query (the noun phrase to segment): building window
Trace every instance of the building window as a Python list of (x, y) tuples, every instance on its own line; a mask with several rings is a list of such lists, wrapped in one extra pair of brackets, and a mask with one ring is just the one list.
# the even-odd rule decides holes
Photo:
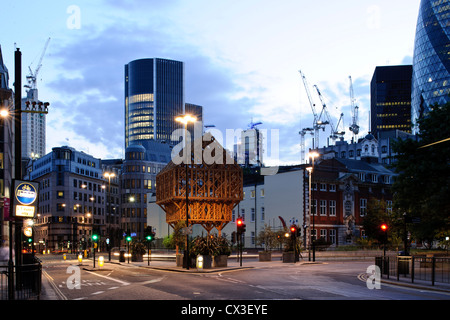
[(327, 239), (327, 230), (325, 229), (321, 229), (320, 232), (320, 237), (326, 241)]
[(320, 183), (320, 191), (327, 191), (326, 184), (322, 183)]
[(332, 244), (336, 244), (336, 231), (335, 229), (331, 229), (330, 231), (329, 229), (329, 240), (331, 243)]
[(362, 217), (366, 215), (367, 211), (367, 199), (366, 199), (362, 198), (364, 199), (360, 199), (360, 216)]
[(261, 220), (264, 221), (265, 219), (265, 207), (261, 207)]
[(255, 208), (251, 208), (251, 222), (254, 222), (255, 220)]
[(330, 200), (329, 203), (329, 215), (332, 216), (336, 216), (336, 201), (334, 200)]
[(312, 215), (316, 215), (317, 201), (318, 200), (314, 199), (311, 202), (311, 213)]
[(327, 201), (325, 200), (320, 200), (320, 215), (323, 216), (327, 214), (326, 205)]
[(392, 212), (393, 203), (392, 200), (387, 200), (386, 203), (386, 210), (388, 214), (391, 214)]
[(329, 187), (329, 191), (332, 192), (336, 192), (336, 185), (334, 184), (330, 184)]

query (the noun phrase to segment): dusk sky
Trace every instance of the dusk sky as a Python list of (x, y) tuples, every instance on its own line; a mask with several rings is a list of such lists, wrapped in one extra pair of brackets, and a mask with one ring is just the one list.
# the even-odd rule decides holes
[[(359, 111), (360, 138), (369, 131), (370, 81), (376, 66), (412, 64), (415, 31), (420, 0), (362, 0), (323, 1), (289, 0), (276, 1), (256, 0), (212, 0), (90, 1), (33, 1), (23, 0), (2, 3), (0, 14), (0, 43), (4, 60), (10, 74), (9, 86), (13, 89), (15, 44), (22, 51), (22, 81), (25, 85), (29, 66), (35, 70), (47, 39), (51, 38), (38, 77), (39, 99), (51, 103), (47, 117), (47, 153), (54, 147), (68, 145), (99, 158), (123, 158), (124, 149), (124, 65), (135, 59), (156, 57), (183, 61), (185, 65), (185, 101), (204, 106), (204, 124), (214, 125), (225, 134), (226, 129), (246, 129), (250, 122), (263, 122), (259, 129), (279, 129), (279, 164), (300, 163), (300, 129), (312, 126), (312, 113), (298, 69), (303, 71), (311, 85), (310, 92), (320, 105), (312, 85), (318, 85), (336, 124), (342, 111), (347, 141), (352, 137), (347, 127), (351, 124), (349, 81), (351, 75)], [(326, 145), (326, 132), (321, 135), (321, 145)], [(311, 142), (307, 136), (307, 149)]]

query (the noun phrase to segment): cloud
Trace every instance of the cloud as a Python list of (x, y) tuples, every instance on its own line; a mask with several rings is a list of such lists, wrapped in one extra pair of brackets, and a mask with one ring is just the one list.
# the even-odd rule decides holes
[(185, 45), (170, 34), (144, 26), (133, 25), (124, 22), (100, 29), (94, 25), (84, 25), (69, 43), (56, 43), (52, 57), (56, 60), (59, 73), (47, 86), (60, 98), (52, 102), (52, 107), (58, 111), (48, 116), (48, 126), (52, 127), (51, 132), (58, 128), (59, 134), (48, 135), (49, 147), (68, 142), (72, 147), (85, 151), (89, 146), (89, 153), (97, 157), (119, 157), (123, 154), (124, 138), (124, 65), (135, 59), (157, 57), (185, 61), (185, 102), (203, 105), (205, 123), (212, 123), (223, 130), (244, 124), (237, 119), (243, 119), (244, 115), (253, 103), (251, 99), (236, 96), (240, 90), (229, 70), (214, 63), (196, 48)]

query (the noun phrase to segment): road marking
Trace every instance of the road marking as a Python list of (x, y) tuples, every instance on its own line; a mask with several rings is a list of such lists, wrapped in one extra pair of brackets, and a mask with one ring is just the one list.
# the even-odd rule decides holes
[(125, 286), (128, 285), (130, 285), (130, 283), (124, 281), (109, 277), (106, 275), (99, 274), (95, 272), (91, 272), (86, 270), (86, 272), (90, 273), (97, 276), (105, 278), (109, 280), (114, 281), (120, 283)]
[(90, 295), (96, 295), (106, 292), (104, 291), (97, 291), (99, 292), (95, 292)]
[(44, 270), (42, 270), (42, 272), (44, 275), (48, 280), (48, 281), (53, 288), (58, 297), (62, 300), (68, 300), (67, 298), (58, 287), (54, 282), (54, 279)]

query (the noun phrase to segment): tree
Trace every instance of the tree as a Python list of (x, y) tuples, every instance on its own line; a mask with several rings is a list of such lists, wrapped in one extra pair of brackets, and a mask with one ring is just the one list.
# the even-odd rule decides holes
[(261, 246), (264, 246), (264, 251), (268, 251), (276, 246), (277, 242), (277, 234), (272, 230), (270, 226), (266, 225), (265, 225), (264, 229), (259, 232), (257, 239), (257, 244)]
[(408, 220), (417, 222), (409, 226), (413, 236), (419, 240), (430, 243), (442, 234), (450, 230), (450, 221), (449, 217), (450, 207), (450, 140), (450, 103), (440, 106), (433, 106), (428, 114), (418, 122), (420, 132), (417, 140), (408, 139), (396, 141), (392, 149), (396, 153), (394, 166), (397, 176), (393, 185), (395, 211), (399, 214), (406, 213)]
[(389, 229), (389, 234), (392, 235), (393, 230), (392, 225), (393, 227), (392, 217), (388, 213), (386, 209), (386, 202), (383, 200), (373, 199), (369, 199), (367, 206), (367, 214), (363, 220), (363, 226), (366, 235), (368, 239), (375, 240), (379, 243), (383, 243), (383, 234), (380, 228), (382, 224), (386, 224)]

